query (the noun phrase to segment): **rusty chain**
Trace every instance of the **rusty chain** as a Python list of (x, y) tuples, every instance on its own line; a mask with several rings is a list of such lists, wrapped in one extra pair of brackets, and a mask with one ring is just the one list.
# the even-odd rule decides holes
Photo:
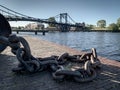
[[(96, 49), (94, 48), (91, 49), (91, 53), (85, 53), (81, 55), (69, 55), (69, 53), (65, 53), (60, 56), (54, 56), (43, 58), (35, 58), (31, 53), (30, 47), (28, 43), (23, 37), (17, 36), (13, 34), (11, 34), (8, 38), (3, 36), (0, 36), (0, 40), (3, 44), (11, 47), (11, 52), (16, 55), (17, 59), (18, 59), (19, 63), (17, 67), (12, 69), (13, 72), (25, 72), (34, 73), (36, 72), (45, 70), (50, 69), (52, 73), (53, 78), (56, 80), (63, 80), (67, 77), (73, 78), (75, 81), (80, 82), (86, 82), (91, 81), (96, 78), (97, 75), (96, 72), (95, 68), (100, 67), (101, 64), (100, 61), (97, 56)], [(74, 70), (69, 70), (65, 69), (64, 65), (68, 63), (66, 62), (72, 63), (76, 63), (83, 64), (82, 68), (78, 68)]]

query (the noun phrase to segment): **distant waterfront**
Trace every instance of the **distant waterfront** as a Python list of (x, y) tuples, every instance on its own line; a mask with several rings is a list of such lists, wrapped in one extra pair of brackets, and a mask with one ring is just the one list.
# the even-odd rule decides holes
[(26, 35), (26, 34), (42, 39), (57, 43), (63, 45), (68, 46), (75, 49), (85, 51), (90, 51), (90, 49), (94, 47), (95, 48), (97, 49), (98, 55), (106, 57), (110, 59), (116, 60), (120, 61), (120, 33), (102, 32), (49, 32), (51, 33), (46, 33), (46, 35), (44, 36), (41, 34), (35, 35), (32, 33), (21, 33), (21, 35)]

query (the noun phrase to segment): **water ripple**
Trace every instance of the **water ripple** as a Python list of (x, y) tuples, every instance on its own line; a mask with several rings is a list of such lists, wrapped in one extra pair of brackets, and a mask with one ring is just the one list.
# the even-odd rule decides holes
[(57, 43), (63, 45), (69, 46), (69, 47), (84, 51), (89, 51), (92, 47), (93, 49), (93, 47), (97, 49), (98, 55), (100, 55), (106, 57), (110, 59), (119, 60), (120, 62), (120, 33), (103, 32), (67, 32), (63, 33), (58, 32), (54, 33), (48, 33), (44, 36), (39, 34), (40, 35), (29, 34), (29, 35), (42, 39)]

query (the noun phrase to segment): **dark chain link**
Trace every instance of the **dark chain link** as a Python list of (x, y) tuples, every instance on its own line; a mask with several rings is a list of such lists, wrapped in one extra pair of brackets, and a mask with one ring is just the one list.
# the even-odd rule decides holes
[[(72, 77), (75, 81), (80, 82), (87, 82), (93, 80), (95, 77), (96, 79), (96, 73), (95, 68), (100, 67), (100, 61), (97, 57), (96, 49), (92, 48), (91, 51), (92, 49), (91, 53), (85, 53), (81, 55), (69, 55), (69, 53), (65, 53), (60, 56), (54, 56), (43, 58), (35, 58), (31, 53), (30, 47), (28, 43), (23, 37), (18, 36), (11, 34), (8, 38), (1, 36), (0, 37), (0, 42), (1, 40), (3, 44), (11, 47), (11, 52), (16, 55), (17, 58), (19, 62), (18, 66), (11, 71), (16, 72), (28, 72), (32, 73), (49, 69), (51, 70), (53, 78), (56, 80), (62, 80), (66, 78), (64, 77)], [(72, 70), (68, 70), (64, 68), (64, 64), (68, 63), (66, 62), (72, 62), (83, 63), (83, 68), (79, 68), (73, 71)]]

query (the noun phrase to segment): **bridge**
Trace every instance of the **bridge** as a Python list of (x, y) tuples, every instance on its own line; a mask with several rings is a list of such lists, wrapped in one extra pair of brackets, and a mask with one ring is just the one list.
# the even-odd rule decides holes
[(57, 28), (59, 30), (63, 32), (68, 31), (70, 31), (72, 26), (73, 28), (74, 26), (75, 30), (79, 31), (77, 30), (84, 30), (85, 24), (86, 23), (77, 23), (72, 19), (68, 13), (61, 13), (55, 16), (54, 15), (55, 21), (51, 21), (48, 19), (42, 19), (28, 16), (12, 10), (2, 5), (0, 5), (0, 13), (3, 14), (8, 21), (28, 21), (37, 22), (50, 24), (54, 24)]

